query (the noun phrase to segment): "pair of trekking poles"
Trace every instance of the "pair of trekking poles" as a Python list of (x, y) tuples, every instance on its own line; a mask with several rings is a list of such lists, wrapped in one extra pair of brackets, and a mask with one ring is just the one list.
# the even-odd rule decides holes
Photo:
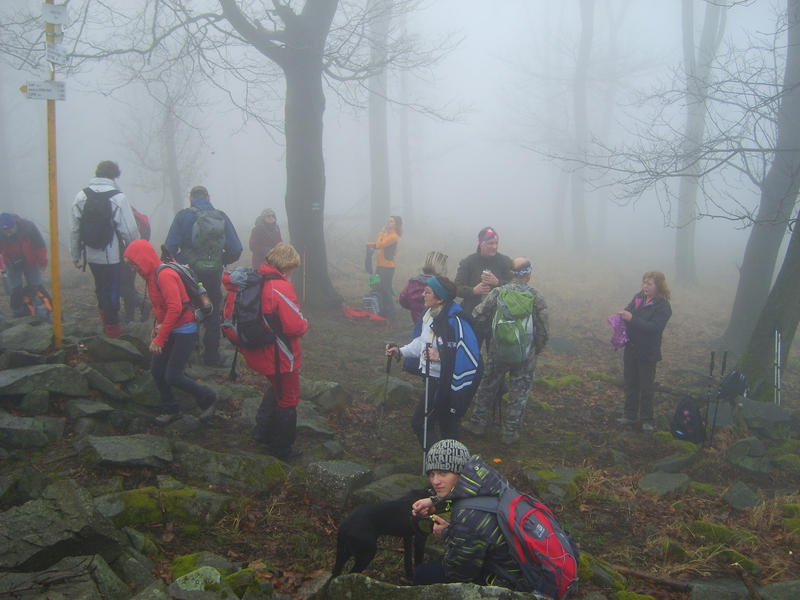
[[(707, 440), (704, 439), (703, 448), (712, 446), (719, 406), (720, 392), (720, 388), (724, 377), (727, 360), (727, 349), (723, 354), (721, 369), (719, 377), (719, 382), (717, 386), (715, 408), (710, 435)], [(707, 400), (703, 428), (707, 427), (714, 379), (715, 359), (715, 352), (713, 349), (711, 352), (709, 372), (709, 379), (707, 391)], [(706, 440), (709, 445), (706, 446)]]
[[(429, 351), (432, 347), (432, 343), (426, 343), (425, 378), (424, 414), (423, 423), (423, 442), (422, 475), (426, 476), (426, 464), (428, 444), (428, 427), (429, 405), (430, 377), (430, 364)], [(376, 455), (378, 454), (385, 407), (387, 401), (389, 380), (393, 355), (388, 355), (385, 369), (386, 373), (383, 400), (379, 414), (379, 421), (376, 439)], [(386, 345), (390, 348), (397, 347), (395, 343), (390, 342)]]

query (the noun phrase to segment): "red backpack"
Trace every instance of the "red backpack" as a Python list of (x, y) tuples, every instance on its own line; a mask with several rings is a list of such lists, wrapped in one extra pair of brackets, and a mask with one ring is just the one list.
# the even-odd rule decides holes
[[(474, 509), (496, 514), (499, 526), (508, 545), (512, 556), (522, 572), (522, 579), (517, 578), (501, 569), (495, 569), (496, 574), (510, 581), (517, 580), (517, 591), (539, 592), (556, 600), (565, 599), (578, 581), (579, 548), (571, 535), (563, 529), (550, 510), (543, 503), (507, 485), (498, 497), (483, 496), (455, 501), (454, 509)], [(486, 565), (487, 570), (493, 570), (494, 565)]]
[(150, 221), (147, 215), (144, 214), (137, 211), (135, 208), (131, 207), (136, 223), (139, 232), (140, 238), (149, 241), (151, 236), (151, 230)]

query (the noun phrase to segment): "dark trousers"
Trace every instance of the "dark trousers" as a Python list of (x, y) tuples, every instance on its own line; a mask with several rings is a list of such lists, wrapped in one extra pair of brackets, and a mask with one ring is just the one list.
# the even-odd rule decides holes
[(380, 282), (377, 289), (380, 299), (380, 316), (390, 320), (395, 319), (395, 305), (392, 287), (392, 282), (395, 268), (383, 267), (376, 267), (376, 272), (380, 277)]
[(24, 301), (24, 296), (23, 275), (27, 285), (35, 289), (42, 285), (42, 277), (40, 268), (36, 266), (19, 269), (15, 269), (12, 267), (7, 267), (6, 271), (7, 279), (10, 289), (10, 302), (13, 316), (18, 317), (31, 316), (28, 307)]
[(161, 397), (161, 404), (160, 411), (164, 414), (174, 414), (180, 411), (180, 406), (172, 388), (175, 387), (190, 394), (194, 397), (201, 409), (208, 408), (215, 396), (215, 392), (211, 389), (196, 382), (184, 374), (186, 364), (198, 341), (198, 333), (181, 334), (172, 332), (168, 337), (161, 354), (152, 356), (150, 369)]
[(95, 282), (95, 291), (98, 303), (98, 307), (104, 325), (116, 325), (120, 323), (119, 315), (120, 305), (120, 263), (112, 264), (104, 264), (88, 263)]
[(412, 585), (429, 585), (441, 583), (454, 583), (453, 579), (449, 578), (446, 574), (442, 563), (438, 562), (425, 562), (415, 567), (413, 572)]
[(210, 363), (217, 363), (220, 359), (219, 349), (221, 337), (220, 318), (223, 302), (222, 284), (221, 280), (223, 271), (220, 269), (216, 271), (200, 271), (196, 273), (206, 290), (213, 305), (212, 313), (201, 323), (204, 329), (203, 342), (203, 361)]
[(654, 392), (655, 376), (657, 363), (639, 360), (626, 350), (624, 354), (624, 379), (626, 391), (624, 410), (624, 416), (631, 420), (650, 424), (654, 423)]
[[(411, 422), (412, 430), (417, 437), (422, 447), (425, 452), (435, 443), (442, 439), (459, 439), (460, 433), (460, 418), (452, 414), (444, 406), (434, 406), (434, 400), (440, 379), (430, 378), (428, 392), (428, 404), (427, 437), (425, 433), (425, 400), (424, 393), (416, 407)], [(435, 432), (438, 426), (439, 433)]]
[(126, 321), (131, 321), (135, 319), (135, 312), (137, 307), (141, 308), (142, 304), (142, 297), (136, 288), (135, 281), (136, 273), (126, 265), (122, 265), (120, 272), (120, 283), (119, 292), (124, 304), (124, 316)]

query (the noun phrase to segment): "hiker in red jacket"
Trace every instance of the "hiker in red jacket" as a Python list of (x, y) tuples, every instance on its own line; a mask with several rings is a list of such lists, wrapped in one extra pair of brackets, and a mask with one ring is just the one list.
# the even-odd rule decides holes
[(30, 311), (24, 301), (23, 284), (23, 275), (29, 288), (39, 289), (43, 290), (41, 271), (48, 266), (48, 254), (46, 245), (42, 236), (35, 224), (31, 221), (9, 213), (3, 212), (0, 216), (0, 256), (10, 287), (10, 299), (13, 317), (19, 317), (30, 316)]
[(256, 416), (256, 424), (251, 434), (253, 440), (268, 447), (269, 454), (283, 460), (297, 459), (303, 454), (300, 450), (292, 447), (296, 436), (297, 405), (300, 399), (299, 371), (301, 364), (301, 351), (300, 338), (306, 333), (308, 325), (301, 312), (293, 286), (289, 279), (290, 273), (300, 265), (300, 257), (294, 247), (286, 243), (280, 243), (266, 256), (266, 263), (261, 265), (258, 272), (262, 275), (273, 275), (277, 278), (264, 280), (260, 305), (265, 319), (277, 336), (277, 342), (258, 348), (239, 348), (250, 368), (266, 376), (271, 385), (265, 394)]
[(184, 417), (173, 390), (173, 386), (193, 396), (202, 410), (198, 418), (205, 423), (213, 418), (220, 398), (215, 391), (194, 381), (184, 374), (185, 365), (198, 342), (198, 327), (185, 286), (179, 274), (171, 268), (165, 267), (150, 242), (140, 239), (132, 242), (124, 252), (124, 262), (146, 281), (148, 294), (151, 300), (156, 321), (156, 325), (152, 332), (150, 348), (152, 355), (150, 370), (161, 396), (160, 415), (155, 418), (155, 425), (165, 426)]

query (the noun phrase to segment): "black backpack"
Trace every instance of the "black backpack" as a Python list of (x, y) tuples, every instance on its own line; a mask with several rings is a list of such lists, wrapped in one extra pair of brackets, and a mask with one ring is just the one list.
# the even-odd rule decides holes
[(690, 397), (685, 397), (678, 405), (671, 420), (670, 427), (670, 431), (675, 439), (701, 444), (705, 442), (706, 437), (705, 426), (698, 401)]
[(173, 270), (179, 274), (189, 297), (188, 303), (184, 303), (184, 312), (191, 309), (194, 313), (196, 323), (202, 323), (213, 312), (214, 308), (206, 290), (192, 269), (186, 265), (173, 261), (169, 261), (161, 264), (156, 268), (155, 277), (155, 283), (160, 292), (160, 287), (158, 283), (158, 275), (165, 267)]
[(97, 249), (105, 249), (112, 241), (116, 233), (116, 228), (114, 221), (115, 208), (109, 199), (122, 192), (115, 189), (102, 192), (97, 192), (88, 187), (83, 190), (87, 198), (84, 204), (79, 226), (79, 235), (82, 245)]
[(746, 396), (749, 390), (746, 377), (741, 371), (733, 371), (727, 374), (720, 384), (718, 391), (718, 400), (722, 401), (726, 401), (733, 404), (738, 396)]
[[(227, 292), (223, 302), (221, 317), (221, 332), (235, 347), (249, 349), (263, 347), (275, 343), (282, 334), (282, 326), (277, 314), (263, 315), (261, 307), (261, 298), (264, 281), (278, 279), (278, 275), (262, 275), (252, 268), (246, 267), (237, 267), (223, 274), (222, 283)], [(282, 338), (283, 342), (288, 344), (288, 340)]]

